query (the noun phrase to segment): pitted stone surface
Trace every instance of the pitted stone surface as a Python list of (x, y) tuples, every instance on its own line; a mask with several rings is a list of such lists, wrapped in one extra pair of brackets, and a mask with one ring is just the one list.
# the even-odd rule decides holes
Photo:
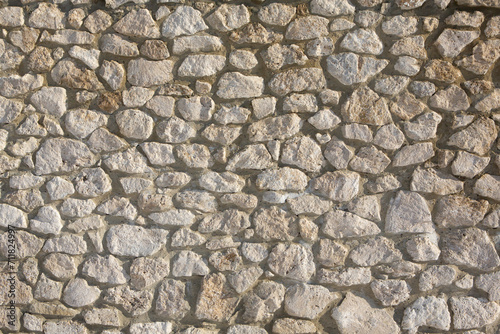
[(3, 261), (0, 305), (10, 305), (8, 271), (15, 274), (17, 318), (9, 325), (6, 308), (0, 312), (0, 331), (25, 333), (130, 334), (163, 333), (199, 334), (384, 333), (451, 332), (499, 334), (500, 218), (500, 92), (497, 73), (500, 56), (499, 0), (329, 0), (279, 1), (91, 0), (51, 1), (3, 1), (0, 12), (0, 255)]

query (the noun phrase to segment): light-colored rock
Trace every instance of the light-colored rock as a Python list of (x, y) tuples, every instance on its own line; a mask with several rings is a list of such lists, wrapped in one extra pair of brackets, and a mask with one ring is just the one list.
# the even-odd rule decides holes
[(64, 13), (60, 11), (57, 5), (48, 3), (40, 3), (38, 7), (32, 12), (28, 20), (28, 25), (34, 28), (49, 29), (53, 30), (58, 29), (63, 29), (65, 24), (65, 17)]
[(158, 292), (158, 297), (156, 303), (156, 312), (158, 315), (166, 317), (170, 319), (181, 319), (190, 311), (190, 306), (186, 298), (186, 284), (181, 281), (169, 279), (163, 281), (160, 286)]
[(149, 10), (145, 9), (140, 9), (138, 10), (133, 10), (131, 11), (115, 24), (114, 23), (113, 29), (119, 33), (125, 35), (134, 37), (155, 38), (160, 38), (160, 32), (158, 27), (150, 14)]
[(246, 295), (243, 301), (244, 311), (242, 318), (246, 323), (253, 323), (262, 321), (267, 322), (271, 319), (275, 312), (280, 308), (284, 298), (285, 292), (285, 288), (282, 284), (272, 281), (265, 280), (260, 283), (252, 292)]
[(383, 309), (373, 308), (366, 299), (357, 296), (349, 292), (348, 292), (345, 298), (339, 306), (333, 309), (332, 315), (339, 329), (342, 334), (350, 333), (354, 331), (357, 333), (399, 333), (400, 330), (390, 313)]
[(385, 99), (367, 87), (363, 86), (353, 92), (347, 101), (342, 106), (341, 110), (344, 121), (349, 122), (373, 125), (384, 125), (392, 122), (391, 116)]
[(160, 249), (165, 243), (167, 233), (165, 230), (155, 229), (146, 229), (142, 227), (122, 224), (113, 226), (107, 231), (106, 239), (108, 248), (111, 253), (118, 256), (132, 256), (134, 257), (151, 255), (159, 251)]
[(283, 168), (271, 170), (267, 170), (261, 173), (257, 176), (256, 185), (259, 189), (264, 189), (278, 191), (282, 190), (291, 191), (298, 191), (305, 190), (308, 180), (307, 176), (302, 172), (296, 169), (291, 168), (287, 167), (283, 167)]
[(99, 297), (101, 293), (100, 289), (94, 286), (89, 286), (85, 279), (77, 278), (70, 281), (65, 288), (63, 295), (63, 301), (72, 307), (81, 307), (89, 305), (94, 303)]
[(394, 198), (392, 198), (387, 212), (385, 228), (385, 232), (393, 234), (404, 233), (416, 233), (429, 232), (434, 231), (431, 214), (427, 203), (422, 196), (415, 192), (403, 191), (399, 191)]
[(484, 174), (481, 178), (477, 180), (474, 186), (474, 193), (479, 195), (485, 197), (492, 199), (496, 201), (500, 201), (500, 177), (495, 175)]
[(311, 187), (314, 191), (323, 196), (328, 197), (333, 200), (341, 202), (348, 201), (356, 197), (359, 190), (360, 175), (350, 171), (336, 171), (334, 172), (327, 172), (320, 177), (316, 178), (311, 181)]
[(308, 59), (307, 57), (299, 46), (294, 44), (287, 45), (274, 44), (260, 53), (267, 67), (273, 71), (277, 71), (284, 66), (293, 64), (304, 65)]
[(450, 304), (453, 314), (453, 326), (457, 329), (465, 329), (480, 328), (486, 325), (492, 324), (494, 322), (500, 317), (500, 306), (494, 302), (489, 302), (473, 297), (465, 296), (463, 297), (450, 297)]
[(343, 39), (340, 45), (343, 48), (353, 52), (360, 53), (368, 54), (379, 55), (383, 52), (383, 43), (379, 38), (375, 31), (367, 29), (359, 29), (352, 32), (347, 33)]
[(381, 232), (377, 225), (374, 223), (351, 213), (340, 210), (331, 210), (325, 215), (322, 230), (323, 232), (333, 238), (359, 237), (364, 236), (376, 235)]
[(246, 76), (238, 72), (229, 72), (222, 75), (218, 83), (218, 90), (216, 93), (220, 98), (227, 99), (249, 98), (258, 97), (262, 95), (264, 90), (264, 82), (263, 78), (256, 76)]
[(38, 91), (33, 94), (30, 99), (31, 103), (37, 108), (37, 110), (43, 113), (59, 117), (63, 116), (66, 111), (66, 90), (61, 87), (43, 87)]
[(178, 6), (176, 10), (165, 19), (161, 28), (161, 32), (164, 37), (171, 38), (184, 35), (193, 35), (198, 32), (208, 29), (208, 27), (203, 20), (201, 12), (189, 6)]
[(493, 120), (484, 117), (480, 117), (470, 125), (464, 129), (452, 135), (449, 139), (447, 143), (449, 145), (455, 146), (475, 154), (484, 155), (488, 152), (496, 138), (498, 133)]
[(288, 245), (281, 243), (273, 248), (269, 256), (268, 261), (269, 268), (278, 275), (287, 278), (304, 282), (309, 280), (309, 279), (315, 271), (315, 265), (313, 261), (313, 256), (312, 251), (300, 244), (292, 244)]
[(199, 319), (204, 319), (217, 322), (226, 321), (233, 313), (239, 301), (239, 297), (230, 286), (224, 275), (220, 273), (211, 274), (204, 277), (196, 306), (196, 317)]
[[(315, 141), (308, 137), (298, 137), (286, 141), (282, 151), (281, 161), (286, 164), (294, 165), (309, 172), (317, 172), (320, 170), (324, 160), (322, 155), (320, 146)], [(268, 127), (268, 132), (271, 132), (271, 127)], [(294, 119), (294, 121), (298, 120), (298, 117)]]
[(224, 56), (214, 55), (188, 55), (184, 60), (178, 69), (178, 75), (182, 77), (200, 77), (211, 76), (216, 74), (223, 69), (226, 63), (226, 59)]
[[(139, 50), (136, 43), (130, 41), (116, 34), (107, 34), (100, 38), (101, 51), (104, 53), (108, 53), (119, 56), (130, 57), (134, 57), (139, 55)], [(104, 60), (104, 65), (106, 62)]]
[(311, 285), (302, 283), (291, 286), (287, 290), (285, 296), (284, 304), (286, 313), (292, 316), (309, 319), (314, 319), (324, 311), (329, 304), (341, 296), (337, 293), (333, 293), (324, 287), (316, 285)]
[(475, 286), (479, 289), (488, 293), (489, 299), (491, 301), (496, 301), (500, 300), (500, 287), (497, 283), (500, 278), (500, 272), (495, 272), (490, 274), (483, 274), (477, 277), (475, 281)]
[(385, 60), (379, 60), (369, 57), (363, 57), (351, 52), (347, 52), (329, 56), (327, 59), (327, 69), (329, 73), (343, 84), (346, 85), (351, 85), (364, 82), (368, 80), (383, 70), (389, 62)]
[(480, 222), (484, 217), (488, 209), (488, 203), (485, 201), (476, 201), (469, 198), (458, 195), (442, 197), (436, 204), (434, 210), (435, 210), (434, 221), (438, 226), (446, 228), (455, 227), (467, 227), (474, 226)]
[(436, 40), (435, 44), (438, 50), (443, 57), (453, 58), (459, 55), (464, 48), (474, 40), (479, 37), (479, 32), (477, 31), (458, 30), (452, 29), (445, 29)]
[(153, 258), (141, 257), (133, 260), (133, 261), (130, 267), (130, 282), (132, 287), (139, 290), (144, 290), (163, 279), (163, 278), (169, 274), (170, 268), (169, 263), (167, 260), (160, 258)]
[(318, 91), (326, 86), (326, 81), (323, 72), (320, 68), (302, 68), (298, 69), (291, 69), (274, 75), (269, 83), (270, 88), (276, 95), (283, 96), (291, 92), (314, 91)]
[(413, 172), (410, 188), (413, 191), (425, 193), (432, 193), (440, 195), (447, 195), (456, 193), (462, 191), (464, 187), (463, 182), (450, 175), (439, 170), (433, 169), (434, 168), (425, 169), (419, 167)]
[(299, 17), (292, 21), (289, 25), (285, 34), (285, 38), (291, 40), (306, 40), (321, 37), (328, 35), (328, 19), (319, 16), (311, 15), (309, 16), (305, 16)]
[(268, 5), (261, 8), (258, 13), (258, 16), (261, 21), (267, 24), (281, 26), (286, 26), (292, 19), (296, 12), (296, 7), (292, 6), (281, 3), (272, 3)]
[(207, 17), (206, 21), (213, 29), (224, 32), (233, 30), (241, 27), (246, 24), (250, 22), (250, 14), (248, 10), (245, 5), (239, 5), (221, 4), (212, 14)]
[(376, 280), (371, 283), (370, 287), (373, 293), (383, 306), (395, 306), (405, 301), (410, 298), (411, 289), (408, 283), (402, 280)]
[(435, 328), (440, 330), (449, 331), (451, 324), (451, 316), (445, 299), (432, 296), (420, 297), (410, 306), (405, 309), (402, 324), (403, 329), (415, 332), (422, 326)]
[(164, 84), (170, 82), (173, 78), (172, 72), (173, 64), (171, 60), (151, 61), (142, 58), (130, 60), (127, 69), (127, 79), (129, 83), (136, 86), (149, 87)]
[(428, 142), (418, 143), (411, 145), (407, 145), (405, 146), (397, 152), (392, 162), (393, 166), (398, 167), (403, 167), (422, 163), (433, 157), (435, 153), (432, 143)]

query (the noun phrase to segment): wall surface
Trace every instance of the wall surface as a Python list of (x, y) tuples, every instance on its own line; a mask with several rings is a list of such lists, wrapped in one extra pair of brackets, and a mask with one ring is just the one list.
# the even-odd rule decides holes
[(500, 334), (500, 144), (498, 138), (500, 111), (500, 0), (313, 0), (309, 1), (55, 0), (49, 2), (4, 0), (0, 4), (0, 268), (0, 332), (61, 334), (165, 334), (172, 333), (195, 334), (335, 333), (350, 334), (436, 333)]

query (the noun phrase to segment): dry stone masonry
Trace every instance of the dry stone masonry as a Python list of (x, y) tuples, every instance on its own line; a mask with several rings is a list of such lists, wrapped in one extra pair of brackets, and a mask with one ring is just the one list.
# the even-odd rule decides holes
[(0, 333), (91, 334), (313, 334), (400, 334), (431, 333), (500, 334), (500, 0), (48, 0), (0, 0)]

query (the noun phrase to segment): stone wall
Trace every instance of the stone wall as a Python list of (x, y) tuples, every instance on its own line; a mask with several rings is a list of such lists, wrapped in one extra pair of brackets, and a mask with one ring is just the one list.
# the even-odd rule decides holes
[(49, 2), (3, 0), (0, 9), (0, 230), (0, 304), (0, 332), (63, 334), (168, 334), (363, 333), (378, 334), (439, 332), (500, 334), (500, 167), (498, 131), (500, 118), (500, 0), (314, 0), (308, 1), (56, 0)]

